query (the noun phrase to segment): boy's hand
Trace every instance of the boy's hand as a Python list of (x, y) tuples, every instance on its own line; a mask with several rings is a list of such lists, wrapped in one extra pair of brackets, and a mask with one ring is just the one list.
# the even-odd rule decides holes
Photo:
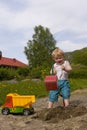
[(65, 70), (65, 68), (63, 64), (61, 67), (62, 70)]
[(57, 72), (55, 68), (53, 68), (52, 70), (51, 68), (50, 74), (56, 74)]
[(55, 68), (53, 68), (53, 73), (56, 74), (57, 72)]

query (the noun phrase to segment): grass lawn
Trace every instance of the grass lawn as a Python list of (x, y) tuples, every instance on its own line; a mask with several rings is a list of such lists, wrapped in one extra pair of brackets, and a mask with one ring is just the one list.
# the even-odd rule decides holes
[[(5, 82), (0, 82), (0, 105), (1, 105), (5, 102), (5, 98), (8, 93), (17, 93), (21, 95), (35, 95), (37, 99), (38, 98), (48, 96), (48, 91), (46, 91), (44, 82), (42, 81), (37, 81), (25, 80), (27, 81), (22, 81), (14, 83), (7, 82), (3, 81)], [(77, 89), (82, 89), (87, 88), (87, 79), (70, 79), (71, 91), (73, 91)]]

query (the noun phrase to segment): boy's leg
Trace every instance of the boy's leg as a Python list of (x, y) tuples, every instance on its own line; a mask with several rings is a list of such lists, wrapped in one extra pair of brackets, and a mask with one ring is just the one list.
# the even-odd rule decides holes
[(63, 104), (65, 107), (69, 105), (70, 92), (70, 86), (68, 81), (66, 80), (64, 81), (63, 82), (63, 86), (61, 90), (61, 91), (63, 98)]
[(58, 100), (58, 90), (51, 90), (49, 93), (49, 99), (48, 108), (52, 108), (55, 101), (56, 103)]
[(69, 106), (69, 99), (64, 99), (63, 102), (63, 104), (65, 107)]
[(48, 109), (53, 107), (54, 102), (49, 101), (48, 104)]

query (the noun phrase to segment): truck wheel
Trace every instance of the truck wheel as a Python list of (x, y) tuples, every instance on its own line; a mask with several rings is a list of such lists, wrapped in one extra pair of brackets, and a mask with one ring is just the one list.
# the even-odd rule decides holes
[(34, 108), (32, 108), (34, 107), (30, 108), (30, 113), (33, 114), (34, 112)]
[(28, 116), (30, 113), (29, 109), (27, 108), (23, 110), (23, 115)]
[(8, 115), (10, 112), (11, 111), (7, 108), (3, 108), (2, 111), (3, 116), (4, 115)]

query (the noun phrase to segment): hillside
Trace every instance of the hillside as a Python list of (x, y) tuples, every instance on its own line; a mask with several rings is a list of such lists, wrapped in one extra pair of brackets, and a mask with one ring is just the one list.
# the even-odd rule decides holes
[(87, 47), (84, 48), (80, 50), (76, 50), (72, 52), (68, 52), (64, 55), (66, 55), (66, 59), (68, 59), (71, 63), (76, 65), (77, 64), (78, 64), (82, 65), (87, 66)]

